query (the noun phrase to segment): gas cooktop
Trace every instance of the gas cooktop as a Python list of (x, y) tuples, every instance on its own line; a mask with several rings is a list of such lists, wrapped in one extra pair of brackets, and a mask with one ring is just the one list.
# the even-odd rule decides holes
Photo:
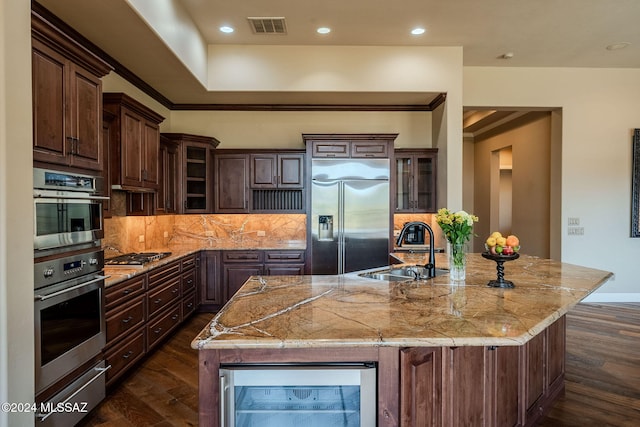
[(159, 260), (172, 254), (169, 252), (147, 252), (145, 253), (129, 253), (105, 260), (105, 266), (114, 267), (126, 267), (130, 268), (141, 267), (151, 262)]

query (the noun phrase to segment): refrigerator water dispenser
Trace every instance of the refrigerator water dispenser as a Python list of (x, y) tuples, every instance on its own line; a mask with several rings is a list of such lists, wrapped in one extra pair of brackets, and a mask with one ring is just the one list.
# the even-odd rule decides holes
[(318, 240), (325, 241), (331, 241), (334, 239), (333, 234), (333, 215), (319, 215), (318, 224)]

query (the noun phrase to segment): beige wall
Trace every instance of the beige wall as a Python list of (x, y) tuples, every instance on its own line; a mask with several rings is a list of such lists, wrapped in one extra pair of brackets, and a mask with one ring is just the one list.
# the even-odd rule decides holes
[[(31, 81), (30, 1), (0, 0), (0, 71), (0, 182), (0, 402), (34, 402), (34, 350), (33, 265), (32, 221), (33, 215), (32, 174)], [(33, 413), (9, 413), (0, 410), (0, 426), (28, 426), (34, 423)]]
[(311, 112), (211, 111), (174, 111), (171, 115), (171, 131), (197, 134), (216, 137), (220, 142), (219, 149), (238, 148), (305, 148), (302, 138), (302, 133), (399, 133), (394, 146), (400, 148), (419, 147), (428, 148), (432, 147), (431, 134), (431, 112)]
[(509, 230), (501, 229), (500, 204), (495, 201), (496, 195), (490, 191), (500, 191), (500, 160), (499, 149), (512, 148), (512, 208), (511, 233), (517, 235), (521, 240), (523, 253), (549, 258), (549, 216), (550, 154), (550, 125), (551, 121), (549, 113), (539, 113), (529, 120), (519, 121), (503, 132), (476, 141), (474, 145), (474, 196), (474, 213), (481, 219), (474, 229), (479, 237), (475, 242), (475, 251), (481, 251), (485, 239), (493, 230), (508, 234)]
[[(554, 191), (560, 193), (561, 206), (552, 206), (553, 213), (551, 229), (560, 231), (554, 237), (561, 239), (561, 261), (612, 271), (616, 276), (597, 291), (601, 300), (616, 301), (640, 300), (636, 267), (632, 260), (640, 253), (640, 239), (630, 238), (631, 186), (631, 140), (633, 129), (640, 126), (640, 69), (541, 68), (493, 67), (464, 67), (464, 105), (478, 107), (526, 107), (554, 108), (562, 110), (561, 125), (562, 150), (559, 154), (561, 177), (554, 180)], [(568, 236), (568, 217), (580, 217), (580, 226), (584, 228), (584, 236)], [(603, 250), (604, 246), (616, 250)]]

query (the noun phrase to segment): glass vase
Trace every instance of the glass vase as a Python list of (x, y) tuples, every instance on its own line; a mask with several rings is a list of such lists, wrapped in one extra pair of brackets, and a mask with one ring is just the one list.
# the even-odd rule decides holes
[(449, 258), (450, 278), (453, 281), (464, 281), (466, 278), (466, 261), (465, 244), (450, 244)]

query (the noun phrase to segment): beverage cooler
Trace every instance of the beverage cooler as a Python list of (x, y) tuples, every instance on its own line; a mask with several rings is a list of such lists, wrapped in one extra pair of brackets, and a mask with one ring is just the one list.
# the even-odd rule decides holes
[(220, 370), (220, 394), (221, 426), (226, 427), (374, 427), (376, 423), (376, 370), (373, 364), (292, 365), (223, 365)]

